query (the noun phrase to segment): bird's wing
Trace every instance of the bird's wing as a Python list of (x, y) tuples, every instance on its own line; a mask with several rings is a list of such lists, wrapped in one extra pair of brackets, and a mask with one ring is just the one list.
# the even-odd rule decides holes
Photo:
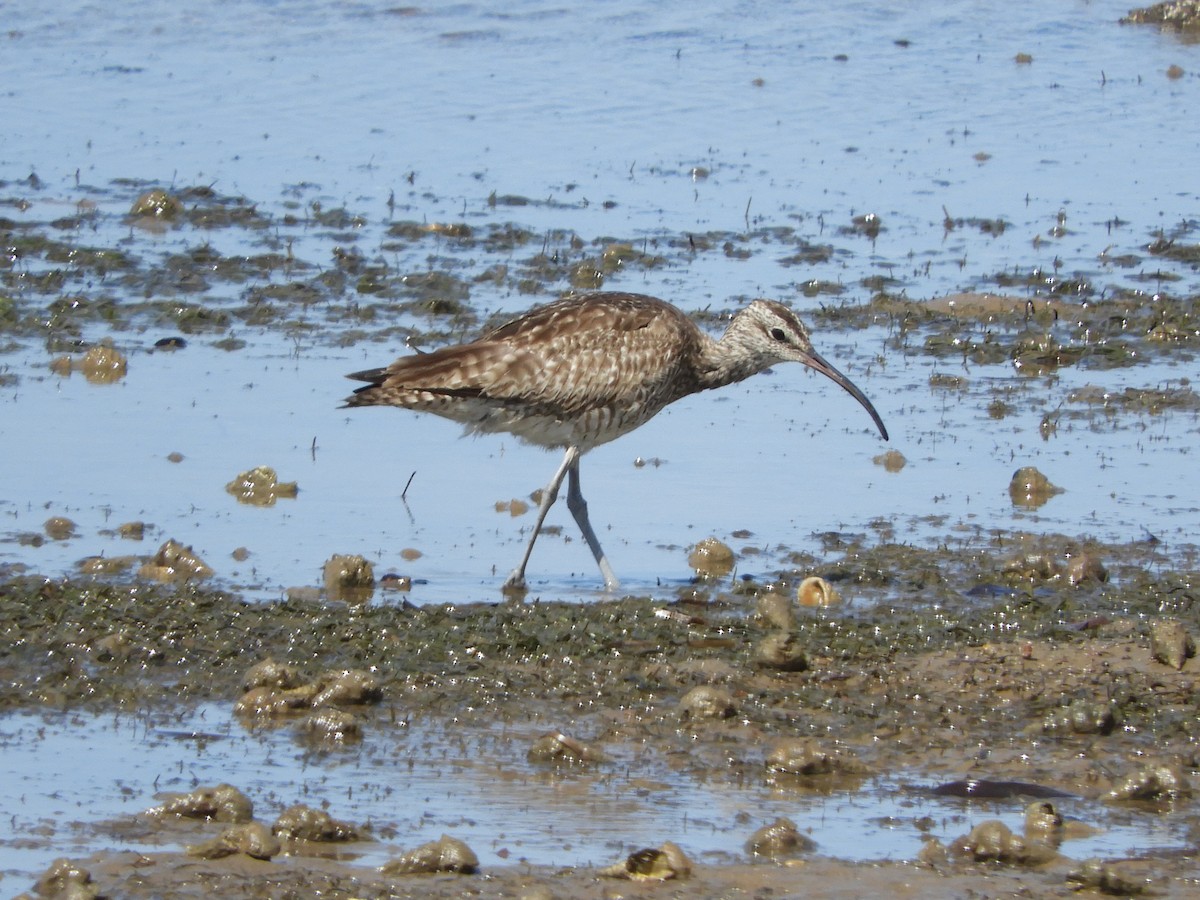
[(475, 341), (398, 359), (386, 368), (361, 372), (350, 377), (371, 383), (358, 391), (350, 404), (385, 403), (415, 407), (417, 396), (478, 399), (490, 404), (558, 417), (571, 417), (592, 409), (628, 405), (670, 393), (666, 383), (675, 377), (674, 369), (663, 361), (680, 361), (679, 346), (686, 343), (691, 325), (681, 313), (663, 302), (633, 295), (606, 296), (605, 302), (587, 302), (587, 298), (557, 302), (534, 310), (491, 331)]
[(586, 410), (626, 403), (635, 396), (654, 389), (671, 374), (671, 366), (664, 364), (680, 341), (680, 313), (664, 303), (649, 304), (639, 297), (623, 303), (619, 296), (602, 303), (554, 303), (500, 327), (464, 349), (472, 348), (490, 359), (493, 365), (478, 385), (482, 393), (493, 400), (526, 404), (567, 416)]

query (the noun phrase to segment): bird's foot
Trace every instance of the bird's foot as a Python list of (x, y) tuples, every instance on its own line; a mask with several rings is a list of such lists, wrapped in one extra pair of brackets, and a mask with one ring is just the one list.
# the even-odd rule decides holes
[(522, 596), (528, 592), (528, 588), (525, 579), (523, 570), (514, 570), (505, 581), (501, 587), (502, 594), (511, 595)]

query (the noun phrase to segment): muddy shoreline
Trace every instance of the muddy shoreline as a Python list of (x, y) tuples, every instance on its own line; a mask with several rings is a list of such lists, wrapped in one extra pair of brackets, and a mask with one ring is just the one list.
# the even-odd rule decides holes
[[(1188, 840), (1176, 851), (1112, 862), (1153, 896), (1191, 896), (1200, 875), (1195, 856), (1200, 814), (1192, 792), (1119, 802), (1109, 795), (1148, 763), (1169, 765), (1185, 775), (1197, 768), (1196, 725), (1200, 718), (1195, 659), (1183, 657), (1178, 668), (1156, 659), (1150, 632), (1164, 619), (1200, 635), (1193, 573), (1165, 566), (1154, 546), (1088, 546), (1106, 574), (1072, 584), (1062, 573), (1079, 544), (1066, 538), (1043, 540), (1040, 560), (1009, 536), (966, 553), (923, 553), (897, 545), (861, 547), (821, 573), (872, 602), (837, 612), (799, 608), (790, 634), (804, 667), (774, 663), (761, 650), (773, 633), (767, 598), (787, 596), (805, 568), (768, 583), (723, 579), (690, 587), (669, 600), (630, 597), (581, 605), (533, 600), (415, 608), (389, 601), (354, 605), (317, 599), (255, 604), (203, 587), (10, 577), (0, 586), (0, 670), (5, 710), (176, 710), (215, 700), (233, 715), (251, 665), (270, 659), (291, 667), (301, 680), (344, 669), (370, 673), (375, 701), (347, 706), (361, 729), (388, 730), (425, 722), (464, 732), (533, 719), (608, 751), (626, 747), (686, 763), (689, 778), (754, 780), (771, 777), (764, 760), (779, 743), (804, 738), (825, 752), (854, 759), (863, 772), (920, 771), (927, 785), (967, 778), (1032, 783), (1184, 822)], [(723, 864), (697, 863), (686, 883), (653, 887), (598, 878), (598, 870), (619, 860), (595, 860), (596, 870), (487, 867), (481, 875), (388, 877), (345, 860), (279, 856), (273, 863), (238, 855), (210, 861), (155, 849), (153, 840), (143, 849), (98, 854), (80, 862), (101, 896), (197, 895), (217, 887), (229, 897), (300, 896), (306, 885), (322, 885), (323, 896), (636, 896), (725, 896), (734, 891), (837, 897), (903, 889), (925, 896), (958, 896), (964, 891), (1068, 896), (1081, 863), (1062, 853), (1036, 865), (977, 861), (952, 854), (885, 864), (841, 862), (835, 846), (773, 864), (747, 864), (739, 841)], [(697, 687), (713, 687), (732, 703), (732, 714), (693, 712), (682, 700)], [(241, 717), (240, 728), (293, 728), (302, 714), (275, 710)], [(195, 822), (188, 842), (213, 836), (220, 826)], [(522, 758), (530, 748), (512, 740), (498, 753)], [(353, 803), (332, 812), (353, 821)]]

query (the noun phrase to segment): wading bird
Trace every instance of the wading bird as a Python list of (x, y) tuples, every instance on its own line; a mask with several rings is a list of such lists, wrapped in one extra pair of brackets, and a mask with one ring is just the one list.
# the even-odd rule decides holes
[(707, 336), (684, 312), (658, 298), (630, 293), (595, 292), (535, 308), (470, 342), (400, 358), (387, 367), (357, 372), (347, 377), (368, 383), (346, 399), (346, 406), (394, 406), (431, 413), (462, 423), (469, 433), (506, 432), (539, 447), (565, 449), (564, 459), (541, 496), (536, 522), (521, 559), (504, 584), (504, 590), (522, 590), (532, 549), (564, 478), (568, 477), (567, 505), (594, 557), (609, 591), (620, 586), (590, 523), (580, 484), (580, 458), (585, 452), (638, 428), (669, 404), (688, 395), (737, 382), (781, 362), (797, 362), (827, 376), (851, 394), (870, 415), (884, 440), (889, 437), (881, 418), (865, 395), (845, 376), (813, 350), (806, 328), (791, 310), (777, 302), (756, 299), (734, 316), (719, 341)]

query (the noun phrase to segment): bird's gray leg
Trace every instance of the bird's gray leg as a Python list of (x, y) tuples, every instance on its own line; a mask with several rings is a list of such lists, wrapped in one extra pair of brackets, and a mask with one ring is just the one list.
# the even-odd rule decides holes
[(580, 453), (574, 446), (568, 447), (563, 461), (542, 494), (536, 522), (531, 536), (519, 565), (513, 570), (502, 586), (502, 590), (522, 590), (525, 586), (525, 570), (547, 513), (556, 500), (563, 478), (577, 464)]
[(587, 544), (591, 550), (605, 582), (606, 591), (616, 590), (620, 585), (590, 524), (586, 502), (580, 489), (579, 462), (580, 454), (577, 453), (568, 468), (569, 472), (567, 504), (575, 519)]

